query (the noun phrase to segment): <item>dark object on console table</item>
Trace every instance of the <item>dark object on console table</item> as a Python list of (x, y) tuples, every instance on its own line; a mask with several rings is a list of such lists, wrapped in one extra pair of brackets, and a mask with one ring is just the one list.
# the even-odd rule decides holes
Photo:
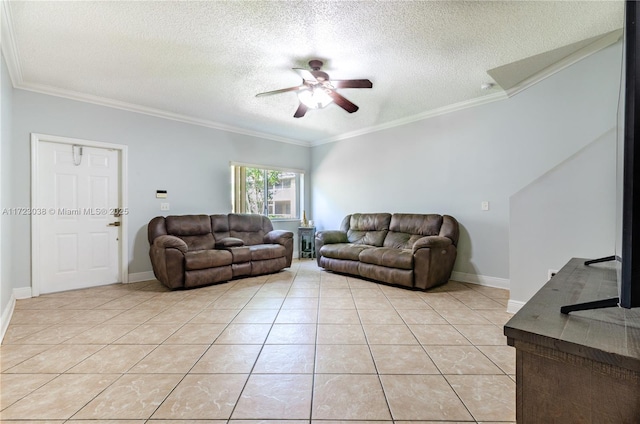
[(315, 258), (316, 254), (315, 249), (315, 238), (316, 226), (308, 227), (303, 227), (298, 227), (298, 258)]
[(613, 264), (584, 265), (585, 259), (574, 258), (557, 273), (503, 328), (509, 345), (516, 347), (516, 402), (518, 423), (640, 423), (640, 309), (612, 308), (573, 312), (569, 315), (560, 313), (560, 306), (610, 297), (617, 295), (616, 271)]
[(315, 243), (318, 265), (328, 270), (362, 277), (390, 284), (416, 289), (424, 290), (447, 282), (451, 275), (457, 254), (457, 245), (459, 234), (458, 222), (450, 215), (424, 214), (357, 213), (345, 216), (341, 224), (340, 230), (321, 231), (316, 234)]
[(150, 245), (150, 257), (156, 278), (170, 288), (191, 288), (226, 281), (237, 277), (258, 275), (276, 272), (291, 266), (293, 249), (293, 233), (289, 231), (274, 230), (271, 221), (265, 216), (254, 214), (220, 214), (218, 215), (193, 215), (158, 217), (153, 218), (148, 225), (148, 237)]

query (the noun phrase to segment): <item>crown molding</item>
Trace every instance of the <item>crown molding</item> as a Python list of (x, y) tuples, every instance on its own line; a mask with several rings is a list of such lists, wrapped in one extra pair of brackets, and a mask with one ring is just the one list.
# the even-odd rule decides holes
[(457, 103), (434, 109), (421, 113), (392, 121), (379, 125), (368, 127), (336, 136), (312, 142), (311, 145), (312, 147), (335, 142), (363, 135), (388, 129), (427, 119), (461, 110), (502, 100), (509, 98), (503, 90), (495, 93)]
[(23, 82), (22, 72), (18, 58), (18, 50), (15, 40), (11, 16), (11, 11), (9, 2), (5, 0), (2, 0), (0, 5), (1, 29), (0, 43), (2, 52), (6, 62), (12, 84), (15, 87)]
[(258, 138), (266, 139), (279, 142), (307, 147), (310, 146), (309, 142), (282, 137), (262, 132), (249, 130), (204, 119), (196, 118), (184, 115), (116, 100), (49, 86), (38, 84), (26, 84), (24, 83), (15, 87), (15, 88), (69, 99), (123, 110), (190, 124)]

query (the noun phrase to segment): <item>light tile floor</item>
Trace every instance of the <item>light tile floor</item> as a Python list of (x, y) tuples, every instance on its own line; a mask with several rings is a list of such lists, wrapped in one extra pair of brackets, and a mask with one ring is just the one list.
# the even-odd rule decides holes
[(184, 291), (169, 291), (156, 281), (85, 289), (19, 300), (0, 350), (0, 418), (2, 422), (63, 423), (141, 423), (203, 422), (237, 424), (270, 420), (298, 424), (327, 424), (331, 421), (370, 421), (406, 424), (421, 422), (515, 422), (515, 351), (507, 345), (501, 329), (510, 316), (506, 311), (508, 291), (452, 281), (429, 292), (410, 291), (323, 271), (311, 260), (302, 260), (280, 273)]

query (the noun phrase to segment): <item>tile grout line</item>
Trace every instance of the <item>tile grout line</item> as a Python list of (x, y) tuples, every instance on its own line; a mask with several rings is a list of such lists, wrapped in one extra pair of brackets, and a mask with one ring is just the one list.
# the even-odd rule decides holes
[(314, 401), (315, 397), (316, 371), (317, 364), (318, 358), (318, 342), (319, 332), (320, 310), (320, 296), (322, 285), (322, 273), (320, 276), (318, 283), (318, 292), (316, 313), (315, 322), (315, 336), (313, 352), (313, 364), (311, 372), (312, 376), (311, 386), (310, 403), (309, 414), (308, 418), (309, 424), (313, 422)]

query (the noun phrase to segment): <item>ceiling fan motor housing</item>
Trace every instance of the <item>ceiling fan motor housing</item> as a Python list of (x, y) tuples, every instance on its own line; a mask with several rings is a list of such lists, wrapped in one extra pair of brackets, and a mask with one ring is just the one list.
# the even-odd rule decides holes
[(323, 64), (323, 62), (319, 60), (311, 60), (308, 62), (310, 69), (311, 67), (311, 73), (315, 78), (321, 82), (324, 81), (329, 81), (329, 78), (330, 79), (328, 74), (320, 70)]
[(310, 60), (308, 63), (310, 68), (315, 71), (319, 71), (323, 65), (323, 62), (319, 60)]

